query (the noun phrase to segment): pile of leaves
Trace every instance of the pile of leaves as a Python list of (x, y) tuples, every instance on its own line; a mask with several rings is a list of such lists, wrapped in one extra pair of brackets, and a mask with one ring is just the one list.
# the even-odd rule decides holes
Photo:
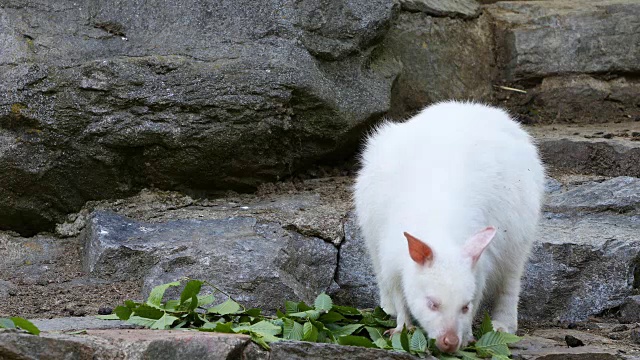
[[(508, 359), (510, 354), (508, 344), (517, 342), (521, 339), (514, 335), (494, 331), (488, 315), (486, 315), (477, 335), (479, 340), (455, 354), (444, 354), (439, 352), (435, 345), (435, 340), (431, 339), (419, 328), (394, 333), (390, 338), (384, 332), (395, 327), (397, 323), (379, 307), (372, 310), (361, 310), (351, 307), (335, 305), (330, 297), (324, 293), (319, 295), (312, 306), (299, 302), (285, 301), (285, 312), (277, 311), (276, 316), (264, 316), (261, 310), (255, 308), (247, 309), (221, 290), (209, 283), (197, 280), (189, 280), (185, 285), (179, 300), (162, 301), (167, 288), (180, 286), (182, 282), (173, 282), (155, 287), (151, 292), (146, 303), (128, 301), (114, 309), (114, 314), (97, 317), (104, 319), (118, 319), (153, 329), (190, 329), (215, 332), (248, 334), (254, 342), (269, 350), (269, 343), (285, 340), (318, 342), (386, 349), (410, 353), (420, 356), (430, 353), (441, 359), (463, 359), (467, 360), (489, 358), (499, 360)], [(200, 295), (203, 285), (209, 286), (215, 290), (213, 294)], [(214, 306), (216, 292), (222, 292), (224, 301)]]
[(13, 317), (9, 318), (0, 318), (0, 328), (11, 329), (16, 329), (16, 328), (24, 330), (34, 335), (39, 335), (40, 331), (34, 324), (27, 320), (23, 318), (19, 317)]

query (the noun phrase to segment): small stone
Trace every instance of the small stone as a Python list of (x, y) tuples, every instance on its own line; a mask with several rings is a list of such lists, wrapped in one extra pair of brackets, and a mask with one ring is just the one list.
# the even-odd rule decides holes
[(611, 328), (611, 332), (619, 332), (626, 331), (630, 328), (626, 325), (622, 324), (617, 326), (612, 329)]
[(622, 305), (620, 309), (620, 314), (619, 321), (622, 323), (633, 323), (640, 322), (640, 295), (628, 297)]
[(569, 323), (567, 327), (569, 329), (576, 329), (577, 325), (576, 323), (572, 322), (573, 323)]
[(608, 139), (609, 139), (613, 138), (613, 134), (609, 133), (606, 134), (605, 135), (604, 133), (603, 138)]
[(630, 340), (637, 344), (640, 344), (640, 331), (639, 329), (635, 329), (630, 332)]
[(578, 347), (586, 345), (582, 342), (582, 341), (571, 335), (566, 335), (565, 337), (565, 341), (568, 346), (571, 347)]
[(98, 311), (98, 314), (101, 315), (107, 315), (112, 314), (113, 310), (111, 307), (100, 307)]

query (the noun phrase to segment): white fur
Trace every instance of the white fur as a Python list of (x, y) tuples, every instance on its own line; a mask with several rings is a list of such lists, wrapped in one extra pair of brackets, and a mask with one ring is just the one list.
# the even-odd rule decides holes
[[(398, 319), (398, 331), (404, 324), (411, 326), (411, 314), (432, 338), (442, 338), (447, 331), (456, 333), (463, 347), (471, 338), (471, 322), (484, 295), (489, 295), (494, 299), (492, 316), (495, 328), (514, 333), (517, 329), (517, 307), (520, 289), (520, 279), (534, 239), (544, 190), (544, 170), (531, 137), (502, 110), (480, 104), (452, 102), (444, 102), (428, 107), (405, 123), (386, 122), (379, 126), (368, 139), (362, 155), (362, 167), (357, 177), (354, 196), (357, 218), (368, 248), (379, 285), (381, 306)], [(489, 226), (495, 227), (497, 232), (474, 267), (463, 246), (475, 234)], [(422, 266), (414, 262), (409, 255), (405, 231), (425, 242), (434, 251), (431, 266)], [(437, 311), (429, 310), (427, 297), (435, 297), (443, 303)], [(469, 301), (472, 305), (467, 314), (462, 314), (461, 309)]]

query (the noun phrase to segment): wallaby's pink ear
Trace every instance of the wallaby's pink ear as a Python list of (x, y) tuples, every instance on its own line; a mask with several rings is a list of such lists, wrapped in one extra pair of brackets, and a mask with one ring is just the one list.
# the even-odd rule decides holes
[(464, 255), (470, 257), (472, 261), (472, 266), (475, 266), (478, 260), (485, 249), (489, 244), (494, 237), (496, 233), (496, 229), (490, 226), (482, 230), (475, 234), (468, 240), (464, 246)]
[(426, 244), (417, 238), (406, 232), (404, 232), (404, 236), (405, 236), (408, 242), (408, 246), (410, 255), (413, 261), (421, 265), (430, 265), (433, 260), (433, 252), (431, 248)]

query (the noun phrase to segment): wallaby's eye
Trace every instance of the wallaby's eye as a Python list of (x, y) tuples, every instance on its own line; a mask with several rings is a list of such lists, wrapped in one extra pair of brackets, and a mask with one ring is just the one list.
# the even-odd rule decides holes
[(464, 306), (463, 306), (461, 310), (463, 314), (465, 314), (469, 311), (469, 307), (470, 305), (468, 304)]
[(438, 302), (431, 298), (427, 298), (427, 304), (430, 310), (434, 311), (438, 311), (439, 309), (440, 304)]

